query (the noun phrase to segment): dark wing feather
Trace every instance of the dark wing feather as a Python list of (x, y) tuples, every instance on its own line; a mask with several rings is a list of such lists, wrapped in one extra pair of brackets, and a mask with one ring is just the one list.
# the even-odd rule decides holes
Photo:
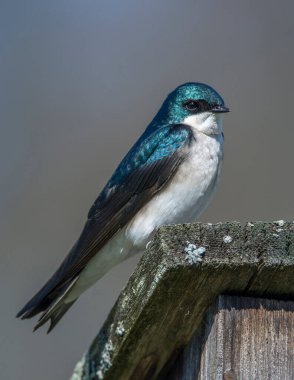
[[(87, 221), (79, 239), (56, 272), (44, 286), (24, 307), (17, 315), (23, 318), (29, 318), (48, 308), (61, 293), (66, 289), (85, 267), (89, 261), (107, 242), (110, 238), (132, 219), (135, 214), (167, 183), (186, 156), (186, 146), (191, 142), (192, 134), (188, 126), (176, 125), (167, 130), (164, 136), (166, 144), (159, 141), (155, 147), (145, 159), (145, 163), (128, 173), (118, 187), (114, 181), (110, 180), (111, 187), (106, 196), (102, 193), (95, 202), (89, 212)], [(160, 158), (159, 149), (165, 149), (167, 144), (172, 146), (173, 150), (169, 149), (169, 154)], [(139, 145), (137, 152), (141, 151)]]

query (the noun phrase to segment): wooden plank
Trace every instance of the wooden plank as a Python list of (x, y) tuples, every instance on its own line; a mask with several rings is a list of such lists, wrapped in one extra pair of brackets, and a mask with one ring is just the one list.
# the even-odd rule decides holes
[(201, 328), (194, 336), (188, 345), (178, 357), (164, 377), (167, 380), (238, 380), (256, 379), (261, 380), (294, 380), (294, 302), (245, 297), (227, 296), (220, 296), (214, 305), (208, 309)]
[[(175, 356), (190, 340), (193, 334), (200, 326), (206, 310), (216, 299), (221, 294), (294, 299), (294, 223), (274, 222), (272, 223), (252, 223), (242, 226), (238, 223), (210, 224), (189, 224), (163, 227), (159, 229), (125, 288), (121, 294), (102, 328), (82, 361), (78, 363), (72, 379), (76, 380), (103, 379), (123, 380), (128, 379), (152, 380), (156, 378), (171, 356)], [(202, 247), (206, 250), (203, 263), (192, 263), (185, 251), (189, 243), (195, 244), (197, 248)]]

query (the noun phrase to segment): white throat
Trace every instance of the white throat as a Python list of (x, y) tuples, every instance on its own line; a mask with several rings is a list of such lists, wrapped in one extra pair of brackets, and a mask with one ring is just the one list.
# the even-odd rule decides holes
[(203, 113), (192, 115), (190, 115), (183, 120), (183, 124), (185, 124), (196, 130), (209, 136), (214, 135), (218, 135), (222, 133), (223, 116), (225, 116), (221, 113), (205, 112), (201, 112)]

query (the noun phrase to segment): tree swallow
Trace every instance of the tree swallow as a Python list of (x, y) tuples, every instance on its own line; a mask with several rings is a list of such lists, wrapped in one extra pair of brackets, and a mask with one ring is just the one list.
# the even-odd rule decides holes
[(210, 86), (199, 83), (185, 83), (169, 94), (156, 115), (142, 135), (123, 159), (89, 211), (87, 220), (79, 238), (55, 273), (40, 290), (20, 311), (17, 316), (23, 319), (30, 318), (42, 312), (35, 330), (50, 320), (49, 332), (84, 291), (92, 285), (114, 266), (136, 253), (143, 250), (157, 228), (165, 224), (193, 222), (207, 205), (217, 186), (223, 159), (223, 135), (222, 130), (223, 114), (229, 111), (220, 95)]

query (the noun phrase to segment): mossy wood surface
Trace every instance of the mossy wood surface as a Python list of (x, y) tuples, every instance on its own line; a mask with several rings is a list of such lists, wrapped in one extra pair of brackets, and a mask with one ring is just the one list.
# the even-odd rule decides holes
[[(166, 364), (171, 362), (186, 345), (200, 326), (207, 309), (220, 294), (261, 297), (294, 300), (294, 222), (279, 222), (270, 223), (249, 223), (243, 226), (236, 222), (211, 225), (207, 224), (194, 224), (167, 226), (159, 229), (125, 288), (122, 292), (99, 333), (86, 354), (76, 366), (71, 380), (109, 379), (114, 380), (151, 380), (164, 376)], [(203, 262), (190, 265), (185, 249), (190, 242), (206, 249)]]

